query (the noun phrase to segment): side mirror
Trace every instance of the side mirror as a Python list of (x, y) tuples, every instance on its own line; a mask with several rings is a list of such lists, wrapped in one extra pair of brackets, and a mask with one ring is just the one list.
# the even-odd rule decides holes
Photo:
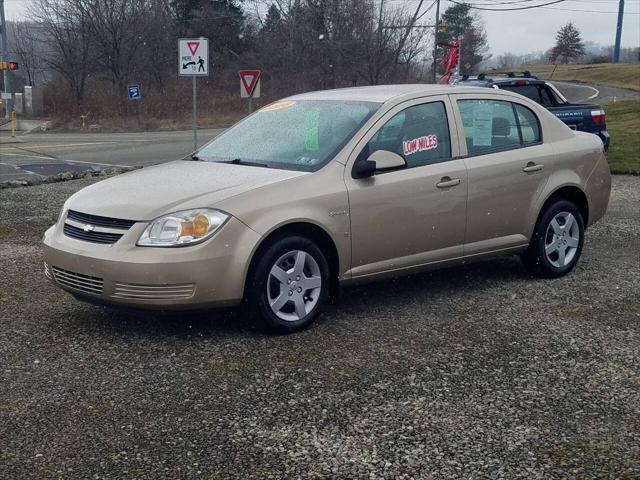
[(392, 170), (406, 167), (406, 163), (403, 157), (393, 152), (384, 150), (378, 150), (373, 153), (365, 160), (356, 161), (352, 171), (353, 178), (358, 179), (371, 177), (375, 172), (379, 172)]

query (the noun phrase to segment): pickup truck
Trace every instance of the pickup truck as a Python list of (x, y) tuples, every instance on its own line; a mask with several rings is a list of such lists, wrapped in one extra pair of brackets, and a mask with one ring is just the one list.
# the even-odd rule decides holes
[(606, 116), (602, 106), (591, 104), (576, 104), (568, 102), (552, 83), (539, 79), (527, 71), (520, 74), (510, 73), (503, 77), (491, 78), (484, 74), (472, 75), (464, 75), (458, 80), (457, 85), (480, 86), (508, 90), (522, 95), (542, 105), (555, 115), (572, 129), (592, 133), (600, 137), (606, 151), (610, 143), (610, 136), (606, 128)]

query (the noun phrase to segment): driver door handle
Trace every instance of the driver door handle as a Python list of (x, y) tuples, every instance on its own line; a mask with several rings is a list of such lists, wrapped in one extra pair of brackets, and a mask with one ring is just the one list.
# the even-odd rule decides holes
[(441, 189), (453, 187), (459, 185), (462, 181), (458, 178), (452, 179), (448, 176), (442, 177), (442, 178), (440, 182), (436, 184), (436, 187)]
[(541, 171), (544, 167), (544, 165), (540, 164), (536, 164), (533, 162), (528, 162), (526, 166), (523, 168), (523, 172), (529, 173), (534, 172)]

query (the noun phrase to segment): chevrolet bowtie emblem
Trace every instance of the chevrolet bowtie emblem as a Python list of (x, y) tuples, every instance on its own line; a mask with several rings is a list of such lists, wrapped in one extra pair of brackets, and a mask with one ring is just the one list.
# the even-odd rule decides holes
[(95, 228), (95, 226), (88, 224), (86, 224), (83, 228), (84, 231), (87, 232), (92, 232)]

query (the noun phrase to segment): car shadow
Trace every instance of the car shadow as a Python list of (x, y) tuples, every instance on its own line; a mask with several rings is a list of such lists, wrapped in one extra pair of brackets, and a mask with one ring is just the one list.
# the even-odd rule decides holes
[(85, 320), (103, 330), (109, 330), (156, 337), (168, 337), (178, 339), (185, 339), (204, 336), (209, 337), (215, 336), (224, 337), (261, 335), (257, 322), (247, 316), (239, 309), (226, 308), (213, 310), (175, 311), (139, 311), (115, 309), (107, 307), (90, 306), (84, 313)]
[[(444, 295), (465, 293), (471, 295), (477, 295), (497, 284), (513, 282), (518, 283), (532, 281), (516, 256), (506, 256), (469, 264), (451, 267), (394, 279), (383, 280), (358, 286), (343, 287), (338, 300), (327, 305), (324, 312), (312, 328), (319, 328), (337, 321), (366, 319), (370, 313), (393, 304), (404, 305), (418, 301), (425, 303)], [(235, 308), (180, 312), (131, 311), (78, 304), (79, 308), (71, 316), (76, 326), (85, 329), (96, 329), (102, 333), (134, 335), (179, 339), (246, 337), (261, 337), (270, 334), (260, 327), (258, 319), (249, 317), (243, 309)]]

